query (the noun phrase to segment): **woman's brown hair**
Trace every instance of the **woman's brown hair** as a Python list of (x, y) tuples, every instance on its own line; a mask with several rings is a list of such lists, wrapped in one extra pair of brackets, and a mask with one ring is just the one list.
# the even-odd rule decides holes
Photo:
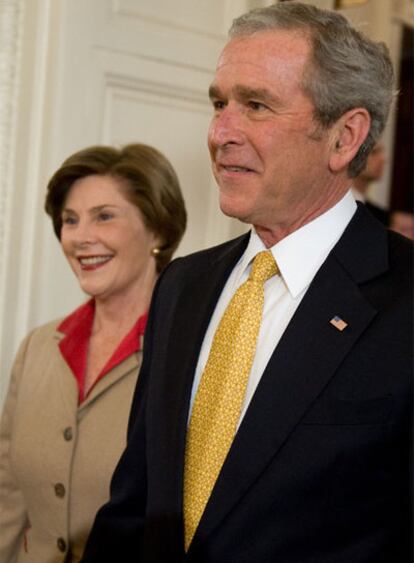
[(61, 166), (54, 174), (48, 183), (45, 210), (52, 218), (55, 235), (60, 239), (62, 224), (62, 212), (65, 201), (72, 186), (77, 180), (92, 175), (107, 175), (119, 180), (128, 200), (139, 208), (147, 228), (161, 239), (159, 253), (155, 255), (158, 273), (169, 263), (185, 231), (187, 218), (185, 205), (177, 176), (171, 164), (164, 155), (153, 147), (143, 144), (130, 144), (120, 149), (107, 146), (94, 146), (78, 151), (65, 160)]

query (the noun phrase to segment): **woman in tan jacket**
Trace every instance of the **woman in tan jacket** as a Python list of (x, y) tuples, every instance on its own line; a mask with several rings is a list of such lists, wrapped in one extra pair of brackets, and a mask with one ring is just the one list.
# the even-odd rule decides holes
[(67, 317), (33, 330), (23, 341), (15, 361), (0, 428), (0, 562), (5, 563), (65, 563), (79, 561), (97, 509), (108, 499), (110, 477), (125, 444), (128, 415), (141, 357), (142, 340), (152, 291), (158, 274), (169, 262), (185, 230), (186, 212), (177, 177), (167, 158), (151, 147), (136, 143), (120, 150), (101, 146), (87, 148), (69, 157), (49, 181), (46, 206), (65, 255), (83, 290), (92, 298)]

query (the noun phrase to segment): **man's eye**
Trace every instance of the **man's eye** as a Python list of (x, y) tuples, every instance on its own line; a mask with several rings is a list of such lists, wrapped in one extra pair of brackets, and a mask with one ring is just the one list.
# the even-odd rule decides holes
[(219, 100), (216, 100), (212, 101), (213, 108), (216, 110), (220, 110), (224, 108), (225, 106), (224, 102), (223, 102)]
[(266, 107), (263, 103), (255, 101), (249, 101), (248, 104), (251, 109), (256, 111), (266, 109)]

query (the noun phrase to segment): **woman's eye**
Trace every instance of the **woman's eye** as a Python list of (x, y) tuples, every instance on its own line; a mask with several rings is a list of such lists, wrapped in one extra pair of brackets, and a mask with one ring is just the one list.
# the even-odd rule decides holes
[(76, 224), (77, 221), (75, 217), (69, 216), (64, 216), (62, 219), (62, 224), (68, 225), (72, 225)]
[(111, 213), (105, 212), (101, 212), (100, 214), (99, 212), (98, 219), (100, 221), (107, 221), (113, 218), (113, 216)]

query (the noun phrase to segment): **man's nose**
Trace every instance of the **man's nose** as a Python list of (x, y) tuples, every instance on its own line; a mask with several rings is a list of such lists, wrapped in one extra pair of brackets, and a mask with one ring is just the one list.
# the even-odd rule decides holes
[(241, 144), (243, 141), (242, 118), (239, 113), (235, 108), (228, 105), (215, 116), (213, 118), (209, 130), (209, 143), (211, 147), (223, 147), (230, 144)]

